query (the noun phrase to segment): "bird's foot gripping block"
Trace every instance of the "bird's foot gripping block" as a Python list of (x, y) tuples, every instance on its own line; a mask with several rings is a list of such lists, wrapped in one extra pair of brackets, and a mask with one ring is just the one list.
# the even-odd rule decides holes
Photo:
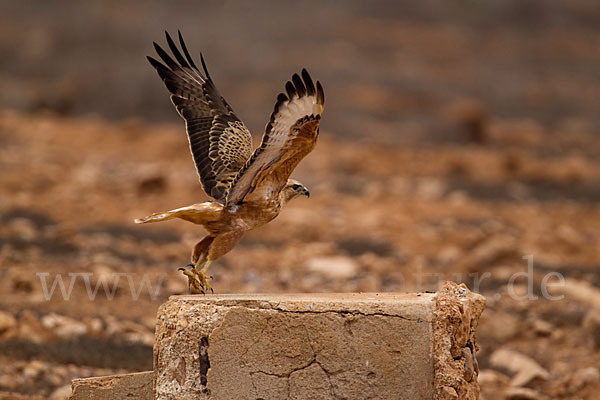
[(474, 332), (485, 302), (482, 296), (470, 292), (464, 287), (449, 282), (436, 294), (347, 294), (174, 296), (159, 309), (154, 352), (154, 395), (156, 399), (368, 399), (474, 399), (478, 397), (476, 350)]

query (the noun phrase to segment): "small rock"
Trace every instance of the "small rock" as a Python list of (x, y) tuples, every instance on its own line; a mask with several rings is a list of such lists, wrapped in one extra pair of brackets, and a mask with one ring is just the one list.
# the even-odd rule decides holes
[(359, 268), (359, 264), (350, 257), (340, 256), (332, 256), (330, 257), (316, 257), (308, 260), (306, 265), (309, 271), (320, 273), (332, 279), (347, 279), (355, 276)]
[(485, 105), (478, 100), (470, 98), (462, 98), (453, 101), (444, 107), (442, 115), (448, 126), (453, 128), (471, 142), (482, 143), (488, 139), (487, 134), (489, 117)]
[(479, 325), (478, 334), (482, 337), (493, 339), (498, 343), (504, 343), (518, 334), (521, 328), (519, 319), (511, 314), (500, 311), (499, 312), (484, 314)]
[(504, 395), (504, 400), (541, 400), (542, 398), (540, 394), (536, 391), (532, 389), (517, 387), (510, 387), (505, 390)]
[(58, 387), (66, 383), (68, 381), (67, 380), (59, 375), (55, 370), (55, 365), (52, 366), (52, 367), (45, 371), (44, 378), (45, 381), (49, 386), (54, 387)]
[(26, 365), (23, 370), (23, 376), (27, 379), (36, 379), (46, 368), (46, 366), (44, 362), (37, 360), (33, 360)]
[(547, 380), (550, 375), (548, 371), (543, 368), (535, 361), (529, 357), (518, 352), (506, 349), (499, 349), (492, 354), (490, 358), (491, 365), (495, 368), (505, 370), (512, 374), (511, 386), (516, 386), (518, 387), (526, 385), (535, 379)]
[(83, 321), (86, 325), (88, 334), (91, 336), (100, 336), (103, 332), (104, 328), (104, 324), (102, 320), (99, 318), (90, 318)]
[(576, 249), (586, 246), (587, 242), (586, 238), (584, 233), (579, 230), (567, 225), (560, 225), (556, 231), (556, 235), (560, 241), (569, 245), (573, 248)]
[(578, 370), (573, 376), (569, 385), (570, 389), (574, 392), (579, 390), (588, 385), (600, 382), (600, 369), (593, 367), (589, 367), (582, 369)]
[(591, 338), (593, 343), (596, 348), (600, 348), (600, 311), (596, 310), (589, 310), (586, 315), (583, 321), (583, 327), (588, 334)]
[(26, 241), (30, 241), (34, 239), (39, 234), (39, 230), (35, 223), (31, 220), (27, 218), (15, 218), (10, 222), (10, 226), (14, 231), (19, 238)]
[(15, 328), (17, 324), (17, 322), (14, 316), (8, 312), (0, 311), (0, 335), (4, 334), (6, 332)]
[(116, 338), (134, 343), (142, 343), (149, 346), (154, 346), (154, 332), (142, 325), (132, 321), (122, 320), (118, 320), (111, 318), (107, 318), (107, 326), (106, 333)]
[(452, 245), (448, 245), (441, 248), (437, 255), (437, 259), (443, 264), (450, 264), (461, 258), (462, 253), (461, 249), (457, 246)]
[(539, 336), (546, 337), (551, 335), (554, 330), (554, 326), (550, 323), (546, 321), (540, 319), (536, 319), (532, 324), (532, 328), (535, 333)]
[(43, 325), (31, 311), (25, 310), (18, 320), (17, 325), (18, 337), (22, 339), (36, 343), (42, 343), (47, 342), (55, 338), (54, 334)]
[(68, 377), (70, 375), (68, 367), (66, 365), (56, 364), (55, 364), (52, 369), (54, 374), (59, 377), (64, 379)]
[(49, 398), (49, 400), (68, 400), (71, 395), (72, 389), (70, 384), (68, 384), (60, 387), (53, 391)]
[(552, 296), (564, 296), (578, 302), (591, 307), (600, 312), (600, 290), (589, 283), (585, 281), (572, 279), (565, 279), (564, 284), (558, 285), (560, 284), (549, 285), (547, 289)]
[(440, 400), (457, 400), (460, 398), (459, 397), (455, 389), (451, 387), (445, 386), (442, 390), (440, 394)]
[(422, 178), (417, 183), (416, 190), (416, 195), (426, 200), (437, 200), (443, 196), (447, 189), (443, 181), (438, 179), (430, 178)]
[(479, 374), (477, 380), (480, 386), (484, 387), (495, 386), (500, 386), (507, 385), (510, 379), (510, 378), (503, 374), (497, 371), (490, 369), (482, 369)]
[(57, 336), (62, 339), (69, 340), (85, 335), (87, 332), (87, 328), (85, 324), (68, 317), (52, 313), (41, 318), (42, 325), (53, 332)]
[[(2, 390), (7, 391), (12, 391), (17, 390), (20, 384), (19, 379), (15, 379), (15, 375), (4, 372), (6, 371), (1, 371), (3, 372), (0, 376), (0, 387), (2, 387)], [(18, 375), (20, 376), (18, 377), (22, 379), (22, 375)]]
[(506, 234), (497, 234), (499, 235), (494, 235), (485, 240), (473, 249), (470, 251), (468, 260), (466, 262), (468, 267), (472, 269), (476, 269), (483, 265), (497, 262), (504, 257), (514, 255), (515, 251), (515, 239), (513, 236)]
[(34, 284), (32, 277), (33, 274), (31, 274), (20, 269), (10, 269), (8, 278), (11, 283), (12, 289), (16, 292), (31, 293), (33, 292)]

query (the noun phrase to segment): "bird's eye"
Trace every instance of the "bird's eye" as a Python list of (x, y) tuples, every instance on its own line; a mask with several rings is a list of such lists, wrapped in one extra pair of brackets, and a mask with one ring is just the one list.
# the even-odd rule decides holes
[(293, 190), (298, 190), (302, 187), (298, 184), (294, 184), (292, 187)]

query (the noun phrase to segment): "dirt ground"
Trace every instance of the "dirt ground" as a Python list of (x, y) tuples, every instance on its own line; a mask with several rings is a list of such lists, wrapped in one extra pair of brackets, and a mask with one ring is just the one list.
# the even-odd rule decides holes
[[(326, 130), (316, 150), (302, 164), (294, 175), (311, 189), (311, 198), (291, 202), (275, 221), (245, 236), (240, 244), (213, 267), (214, 289), (219, 292), (434, 291), (443, 279), (464, 281), (488, 297), (488, 304), (479, 331), (483, 398), (493, 399), (518, 373), (493, 355), (511, 350), (529, 358), (544, 371), (521, 385), (554, 398), (593, 398), (600, 387), (597, 367), (600, 363), (598, 306), (600, 214), (598, 204), (599, 162), (583, 153), (600, 145), (598, 138), (582, 135), (576, 139), (546, 132), (553, 140), (542, 139), (542, 133), (518, 122), (490, 122), (485, 144), (439, 145), (432, 147), (394, 147), (358, 145), (334, 140)], [(147, 125), (134, 121), (111, 123), (92, 118), (63, 118), (50, 115), (32, 116), (6, 111), (0, 115), (2, 204), (0, 326), (3, 364), (0, 389), (47, 396), (74, 377), (150, 369), (155, 310), (169, 295), (186, 292), (186, 281), (175, 270), (186, 263), (191, 246), (203, 235), (202, 229), (181, 221), (136, 227), (133, 218), (205, 199), (192, 167), (181, 125)], [(531, 299), (525, 299), (529, 281), (522, 276), (510, 287), (511, 275), (527, 271), (526, 255), (534, 255)], [(557, 277), (546, 278), (548, 299), (544, 297), (544, 277), (558, 271), (575, 294), (557, 285)], [(64, 280), (67, 301), (58, 287), (48, 295), (57, 276)], [(592, 297), (576, 296), (582, 287), (592, 291)], [(565, 293), (563, 300), (552, 299)]]
[[(490, 2), (489, 8), (435, 7), (431, 1), (400, 9), (390, 2), (369, 10), (359, 2), (325, 2), (312, 24), (312, 35), (296, 35), (304, 22), (301, 10), (274, 7), (269, 11), (276, 22), (260, 17), (260, 30), (240, 27), (216, 36), (219, 20), (241, 21), (247, 11), (207, 4), (204, 14), (191, 14), (194, 4), (183, 1), (179, 11), (167, 10), (171, 24), (188, 25), (192, 38), (208, 37), (209, 65), (221, 90), (255, 134), (256, 145), (276, 95), (290, 74), (306, 64), (326, 88), (326, 106), (319, 144), (293, 174), (311, 190), (311, 198), (293, 200), (273, 223), (247, 234), (233, 251), (211, 267), (215, 292), (286, 292), (415, 291), (436, 290), (444, 280), (460, 281), (486, 296), (488, 302), (478, 330), (481, 399), (598, 399), (600, 388), (600, 154), (598, 15), (589, 1), (567, 2)], [(0, 131), (0, 398), (66, 398), (72, 378), (151, 369), (156, 308), (172, 294), (186, 293), (186, 281), (176, 270), (187, 263), (192, 245), (205, 235), (201, 228), (179, 220), (140, 226), (133, 224), (135, 218), (205, 200), (190, 157), (182, 122), (175, 117), (163, 86), (142, 57), (151, 53), (151, 40), (162, 41), (158, 1), (140, 9), (130, 1), (101, 6), (76, 5), (74, 26), (61, 25), (54, 17), (73, 7), (61, 2), (30, 14), (27, 7), (3, 4), (0, 50), (12, 55), (1, 59)]]

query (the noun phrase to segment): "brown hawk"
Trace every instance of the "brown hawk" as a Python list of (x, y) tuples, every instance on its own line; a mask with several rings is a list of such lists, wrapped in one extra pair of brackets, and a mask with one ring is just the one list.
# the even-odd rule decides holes
[(181, 269), (188, 278), (190, 290), (203, 293), (211, 288), (208, 282), (207, 270), (210, 264), (230, 251), (238, 242), (245, 232), (261, 226), (276, 218), (283, 205), (300, 194), (309, 196), (309, 190), (298, 181), (289, 178), (296, 166), (315, 147), (319, 132), (319, 123), (324, 107), (324, 93), (320, 82), (315, 84), (306, 70), (292, 76), (285, 86), (286, 93), (279, 94), (272, 114), (264, 132), (261, 145), (252, 151), (252, 141), (250, 132), (218, 91), (209, 74), (201, 54), (202, 73), (193, 61), (179, 31), (179, 42), (183, 55), (168, 33), (166, 38), (172, 57), (154, 42), (154, 47), (162, 62), (147, 56), (171, 94), (171, 100), (185, 121), (190, 148), (203, 189), (214, 201), (199, 203), (165, 212), (156, 213), (134, 221), (139, 224), (157, 222), (178, 218), (202, 225), (209, 233), (194, 246), (191, 257), (192, 263)]

